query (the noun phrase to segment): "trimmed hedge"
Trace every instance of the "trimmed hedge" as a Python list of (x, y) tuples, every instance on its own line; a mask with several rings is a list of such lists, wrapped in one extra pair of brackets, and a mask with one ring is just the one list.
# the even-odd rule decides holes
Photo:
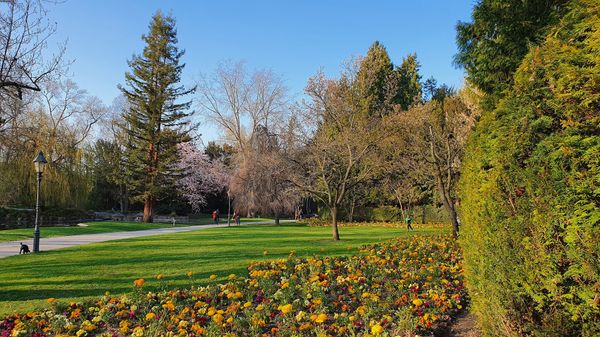
[(571, 10), (553, 30), (542, 45), (531, 50), (516, 73), (514, 87), (494, 111), (483, 115), (468, 145), (460, 186), (462, 230), (460, 239), (464, 250), (466, 283), (472, 299), (472, 310), (478, 317), (486, 336), (600, 336), (600, 1), (582, 0), (571, 3)]

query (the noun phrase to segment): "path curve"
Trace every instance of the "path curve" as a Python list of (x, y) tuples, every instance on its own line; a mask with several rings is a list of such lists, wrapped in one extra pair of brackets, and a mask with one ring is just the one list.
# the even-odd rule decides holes
[[(223, 224), (199, 225), (183, 227), (172, 227), (153, 229), (134, 231), (91, 234), (86, 234), (67, 236), (44, 238), (40, 239), (40, 251), (54, 250), (88, 244), (102, 242), (125, 239), (165, 234), (169, 234), (214, 228), (228, 227), (226, 223)], [(19, 255), (20, 243), (23, 242), (29, 245), (30, 249), (33, 247), (33, 239), (20, 240), (4, 242), (0, 242), (0, 258), (17, 255)], [(245, 222), (240, 225), (251, 225), (274, 224), (274, 221), (258, 221), (254, 222)], [(280, 220), (281, 223), (294, 222), (291, 220)]]

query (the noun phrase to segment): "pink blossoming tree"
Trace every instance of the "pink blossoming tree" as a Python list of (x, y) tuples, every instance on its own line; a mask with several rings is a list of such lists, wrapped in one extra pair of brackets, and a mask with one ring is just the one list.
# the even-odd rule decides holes
[(202, 206), (206, 205), (206, 197), (209, 195), (214, 195), (226, 190), (229, 183), (229, 169), (219, 160), (211, 160), (206, 154), (201, 151), (191, 142), (187, 142), (178, 145), (179, 159), (175, 166), (183, 173), (177, 184), (180, 192), (187, 200), (190, 204), (195, 212), (199, 212)]

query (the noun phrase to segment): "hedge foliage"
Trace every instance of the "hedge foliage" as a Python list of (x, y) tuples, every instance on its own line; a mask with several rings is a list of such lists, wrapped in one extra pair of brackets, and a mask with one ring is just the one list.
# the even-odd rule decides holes
[(581, 0), (572, 2), (570, 11), (550, 33), (541, 46), (532, 48), (515, 74), (515, 85), (494, 111), (483, 115), (469, 143), (460, 185), (461, 215), (464, 224), (460, 239), (464, 250), (466, 282), (472, 298), (472, 310), (478, 316), (485, 334), (491, 336), (600, 336), (600, 36), (600, 1)]

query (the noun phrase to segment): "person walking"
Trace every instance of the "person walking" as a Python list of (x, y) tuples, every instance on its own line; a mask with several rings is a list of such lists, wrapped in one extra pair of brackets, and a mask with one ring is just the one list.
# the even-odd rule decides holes
[(215, 224), (218, 224), (218, 211), (216, 210), (214, 211), (213, 211), (212, 215), (212, 219)]
[(236, 225), (240, 225), (240, 216), (239, 212), (235, 211), (237, 212), (234, 212), (234, 222)]
[(412, 224), (413, 220), (412, 215), (407, 215), (406, 219), (407, 229), (410, 230), (414, 230), (412, 226)]

